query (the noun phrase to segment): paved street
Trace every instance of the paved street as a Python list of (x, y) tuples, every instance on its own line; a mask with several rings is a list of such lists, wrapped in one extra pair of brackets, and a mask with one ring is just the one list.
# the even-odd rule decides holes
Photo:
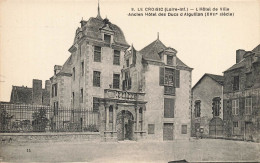
[(182, 140), (170, 142), (129, 142), (131, 141), (115, 143), (109, 142), (110, 143), (101, 142), (97, 143), (91, 142), (81, 142), (77, 141), (73, 142), (63, 142), (41, 143), (21, 143), (1, 144), (0, 151), (1, 161), (38, 161), (54, 162), (58, 161), (62, 162), (66, 161), (89, 162), (165, 162), (185, 159), (190, 162), (213, 161), (260, 161), (260, 144), (258, 143), (236, 141), (208, 139), (203, 139), (201, 140), (188, 140), (186, 141)]

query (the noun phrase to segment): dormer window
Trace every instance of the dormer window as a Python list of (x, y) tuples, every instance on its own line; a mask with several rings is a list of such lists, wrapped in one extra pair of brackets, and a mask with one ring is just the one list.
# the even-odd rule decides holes
[(110, 44), (111, 42), (111, 35), (104, 34), (104, 40), (105, 42)]
[(167, 65), (173, 65), (173, 56), (171, 56), (167, 55)]

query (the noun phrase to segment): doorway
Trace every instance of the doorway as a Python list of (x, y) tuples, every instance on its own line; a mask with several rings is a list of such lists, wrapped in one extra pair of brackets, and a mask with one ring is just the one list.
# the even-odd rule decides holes
[(128, 140), (133, 140), (133, 133), (134, 119), (133, 115), (130, 111), (124, 110), (123, 110), (117, 114), (117, 118), (116, 122), (117, 126), (117, 137), (119, 141)]

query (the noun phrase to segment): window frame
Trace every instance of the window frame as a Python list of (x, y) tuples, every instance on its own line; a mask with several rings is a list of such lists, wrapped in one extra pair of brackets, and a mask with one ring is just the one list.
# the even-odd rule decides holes
[[(104, 42), (110, 44), (111, 44), (111, 42), (112, 36), (108, 34), (104, 34)], [(107, 38), (109, 38), (109, 42), (108, 39)]]
[[(96, 87), (101, 87), (101, 72), (99, 71), (93, 71), (93, 86)], [(99, 76), (96, 76), (97, 75)]]
[(232, 115), (238, 115), (239, 113), (239, 99), (233, 99), (232, 102)]
[(84, 76), (84, 71), (85, 73), (84, 68), (85, 68), (84, 61), (82, 61), (81, 64), (81, 76)]
[(118, 50), (114, 50), (114, 56), (113, 61), (113, 65), (120, 65), (120, 51)]
[[(113, 89), (120, 89), (120, 74), (118, 73), (114, 73), (113, 76)], [(114, 77), (119, 77), (117, 78)], [(117, 80), (119, 81), (116, 81)], [(116, 84), (117, 84), (117, 85), (116, 86)]]
[(171, 65), (172, 67), (173, 63), (173, 56), (169, 55), (167, 55), (166, 61), (167, 65)]
[[(252, 98), (251, 97), (247, 97), (246, 99), (245, 97), (245, 115), (252, 115)], [(247, 104), (251, 103), (250, 104), (250, 105)]]
[(239, 75), (235, 76), (233, 78), (233, 91), (239, 91), (240, 87), (240, 80)]
[[(94, 62), (101, 62), (102, 58), (102, 47), (100, 46), (94, 46)], [(100, 51), (99, 49), (100, 47)]]
[(80, 90), (80, 103), (83, 103), (84, 91), (82, 87)]
[(201, 115), (201, 101), (200, 100), (196, 100), (195, 103), (194, 107), (196, 108), (194, 110), (195, 118), (199, 118)]

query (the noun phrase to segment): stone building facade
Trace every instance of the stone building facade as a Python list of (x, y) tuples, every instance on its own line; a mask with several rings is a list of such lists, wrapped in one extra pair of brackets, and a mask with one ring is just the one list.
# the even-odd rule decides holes
[(260, 81), (260, 45), (259, 45), (251, 51), (246, 51), (240, 49), (236, 51), (236, 64), (235, 64), (224, 72), (224, 113), (225, 135), (228, 137), (241, 138), (239, 139), (258, 141), (259, 143), (260, 135)]
[(223, 135), (223, 89), (224, 77), (219, 75), (209, 74), (205, 73), (201, 78), (194, 86), (192, 89), (192, 116), (191, 120), (192, 124), (192, 128), (191, 132), (192, 136), (196, 136), (196, 134), (201, 128), (203, 131), (202, 136), (205, 137), (222, 137)]
[(96, 18), (92, 17), (87, 21), (81, 20), (81, 26), (76, 31), (73, 45), (69, 49), (71, 55), (63, 66), (56, 66), (55, 70), (57, 70), (51, 79), (54, 95), (51, 100), (51, 105), (55, 108), (70, 107), (75, 111), (84, 108), (90, 111), (98, 114), (88, 117), (83, 117), (79, 114), (74, 120), (84, 126), (90, 121), (97, 121), (98, 126), (98, 131), (105, 141), (130, 140), (162, 140), (185, 139), (189, 138), (190, 134), (191, 81), (191, 73), (192, 69), (186, 65), (176, 56), (177, 52), (174, 48), (166, 47), (159, 39), (159, 35), (156, 40), (139, 51), (127, 43), (121, 29), (106, 18), (102, 19), (98, 9), (98, 14)]

